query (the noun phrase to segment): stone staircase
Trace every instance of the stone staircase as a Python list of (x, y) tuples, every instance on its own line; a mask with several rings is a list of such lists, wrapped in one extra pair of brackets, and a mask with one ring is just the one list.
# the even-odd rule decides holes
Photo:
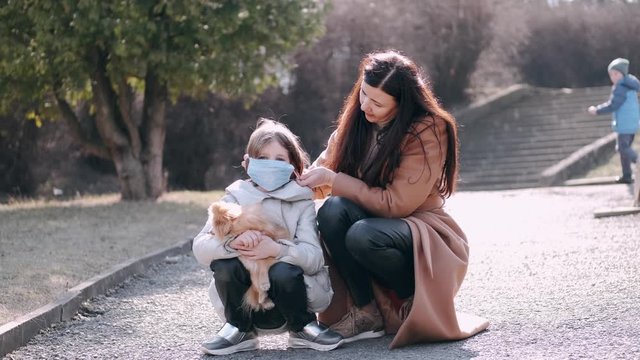
[[(593, 165), (597, 160), (583, 161), (584, 155), (575, 155), (594, 151), (586, 150), (600, 139), (596, 151), (606, 146), (606, 153), (610, 155), (613, 149), (609, 116), (592, 116), (586, 112), (587, 106), (603, 102), (609, 97), (610, 86), (575, 89), (547, 89), (516, 86), (480, 104), (475, 105), (455, 115), (460, 124), (460, 190), (486, 190), (509, 189), (554, 185), (577, 172), (586, 172), (585, 166)], [(549, 175), (550, 169), (556, 169), (560, 163), (568, 163), (559, 170), (550, 170), (553, 174)]]

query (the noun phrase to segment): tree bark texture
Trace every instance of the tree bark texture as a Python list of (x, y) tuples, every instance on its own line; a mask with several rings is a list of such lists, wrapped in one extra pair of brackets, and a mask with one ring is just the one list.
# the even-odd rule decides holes
[(145, 90), (143, 110), (142, 132), (143, 136), (143, 152), (142, 156), (148, 193), (151, 198), (158, 198), (165, 190), (166, 186), (163, 171), (163, 152), (166, 134), (165, 114), (167, 97), (167, 88), (165, 83), (160, 80), (151, 68), (147, 73), (145, 80)]
[[(132, 98), (126, 94), (117, 94), (113, 87), (113, 83), (107, 73), (107, 55), (99, 49), (95, 49), (90, 57), (93, 65), (93, 71), (91, 75), (91, 84), (96, 112), (95, 116), (96, 126), (102, 142), (115, 166), (120, 185), (122, 200), (141, 200), (156, 199), (161, 196), (165, 188), (163, 178), (162, 156), (165, 136), (165, 107), (167, 95), (166, 85), (159, 81), (151, 70), (147, 76), (143, 114), (143, 118), (139, 129), (131, 117), (131, 103), (120, 104)], [(69, 114), (69, 109), (64, 109), (64, 102), (57, 102), (63, 112)]]

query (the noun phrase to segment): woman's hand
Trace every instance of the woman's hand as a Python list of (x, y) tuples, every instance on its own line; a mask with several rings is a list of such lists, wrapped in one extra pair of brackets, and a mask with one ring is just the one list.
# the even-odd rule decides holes
[(249, 157), (248, 154), (244, 154), (243, 156), (243, 160), (241, 161), (241, 165), (244, 169), (245, 171), (247, 170), (248, 162)]
[(238, 249), (238, 253), (244, 256), (249, 259), (253, 260), (257, 260), (264, 259), (270, 257), (277, 257), (280, 253), (281, 246), (285, 246), (278, 243), (268, 236), (262, 235), (260, 240), (256, 246), (250, 249)]
[(258, 231), (254, 230), (249, 230), (239, 235), (233, 240), (229, 244), (230, 247), (236, 250), (246, 250), (251, 249), (257, 246), (262, 239), (262, 233)]
[(333, 185), (336, 176), (336, 172), (324, 167), (320, 166), (309, 169), (306, 169), (301, 176), (297, 179), (297, 183), (302, 186), (307, 186), (313, 188), (320, 186), (329, 185)]
[(588, 112), (593, 115), (597, 115), (597, 108), (595, 106), (591, 106), (588, 108)]

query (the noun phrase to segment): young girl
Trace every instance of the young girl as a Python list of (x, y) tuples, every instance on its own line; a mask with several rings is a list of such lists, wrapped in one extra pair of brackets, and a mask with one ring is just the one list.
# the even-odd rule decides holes
[[(258, 348), (258, 334), (277, 333), (289, 330), (289, 346), (295, 348), (310, 348), (323, 351), (331, 350), (342, 344), (342, 337), (317, 322), (315, 313), (328, 308), (333, 293), (319, 242), (312, 191), (308, 188), (299, 186), (294, 179), (302, 172), (308, 158), (297, 138), (285, 125), (268, 119), (260, 119), (248, 142), (245, 166), (250, 179), (237, 181), (228, 186), (221, 201), (232, 202), (243, 206), (260, 203), (265, 213), (290, 232), (292, 240), (270, 238), (256, 231), (247, 231), (233, 239), (223, 242), (211, 235), (212, 225), (209, 219), (199, 234), (194, 238), (193, 247), (194, 256), (201, 265), (210, 267), (213, 272), (213, 279), (209, 288), (210, 300), (218, 313), (226, 322), (216, 335), (202, 344), (202, 351), (214, 355), (225, 355)], [(275, 305), (273, 309), (262, 311), (245, 311), (242, 306), (243, 296), (251, 284), (249, 274), (238, 259), (238, 254), (253, 259), (274, 257), (278, 260), (269, 270), (270, 287), (268, 295)]]

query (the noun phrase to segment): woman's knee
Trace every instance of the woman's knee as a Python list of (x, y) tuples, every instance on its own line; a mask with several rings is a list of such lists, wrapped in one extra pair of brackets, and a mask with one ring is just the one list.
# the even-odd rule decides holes
[(331, 196), (325, 200), (323, 204), (319, 209), (317, 214), (317, 218), (319, 225), (321, 224), (330, 223), (342, 217), (347, 210), (348, 206), (349, 208), (348, 200), (342, 197), (336, 196)]
[[(325, 235), (331, 235), (336, 229), (347, 228), (354, 222), (367, 216), (363, 209), (349, 199), (337, 196), (331, 196), (323, 204), (318, 211), (317, 217), (318, 227), (321, 234), (325, 237)], [(326, 236), (325, 240), (331, 241), (335, 239), (335, 236)]]
[(373, 249), (372, 236), (376, 229), (369, 224), (368, 219), (364, 219), (358, 221), (351, 226), (348, 231), (345, 238), (345, 245), (347, 250), (354, 258), (358, 259), (367, 258), (371, 255), (373, 255)]
[(231, 258), (229, 259), (221, 259), (215, 260), (211, 263), (210, 268), (214, 273), (213, 275), (216, 283), (232, 283), (238, 281), (241, 275), (241, 272), (246, 271), (246, 270), (238, 258)]
[(302, 269), (298, 266), (283, 262), (277, 262), (271, 266), (268, 273), (270, 282), (272, 286), (281, 287), (292, 286), (295, 281), (303, 280), (303, 273)]

